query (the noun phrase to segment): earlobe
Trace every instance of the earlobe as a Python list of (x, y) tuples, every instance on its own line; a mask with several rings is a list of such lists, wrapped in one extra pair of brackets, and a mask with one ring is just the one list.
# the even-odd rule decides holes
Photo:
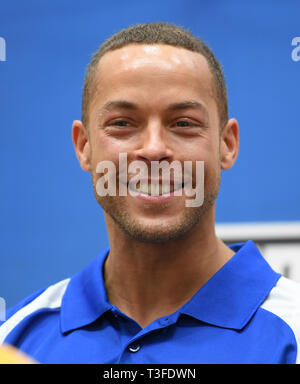
[(234, 164), (238, 155), (239, 145), (239, 130), (238, 123), (236, 119), (229, 119), (227, 123), (223, 129), (221, 136), (220, 150), (221, 160), (221, 169), (226, 170), (231, 168)]
[(75, 151), (78, 160), (82, 169), (86, 171), (90, 171), (90, 146), (88, 133), (82, 122), (80, 120), (76, 120), (73, 122), (72, 129), (72, 138)]

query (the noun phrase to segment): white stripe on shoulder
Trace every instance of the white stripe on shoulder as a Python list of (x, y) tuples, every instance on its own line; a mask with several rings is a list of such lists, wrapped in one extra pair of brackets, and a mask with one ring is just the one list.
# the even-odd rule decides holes
[(292, 330), (295, 336), (297, 343), (297, 359), (296, 363), (299, 364), (300, 362), (300, 355), (299, 351), (300, 347), (300, 284), (292, 280), (286, 278), (282, 276), (274, 287), (261, 306), (262, 308), (271, 312), (281, 318)]
[(0, 344), (2, 344), (9, 333), (23, 320), (29, 315), (40, 309), (47, 308), (52, 308), (50, 309), (59, 308), (61, 305), (62, 299), (70, 279), (66, 279), (48, 287), (44, 292), (31, 302), (22, 308), (9, 318), (0, 328)]

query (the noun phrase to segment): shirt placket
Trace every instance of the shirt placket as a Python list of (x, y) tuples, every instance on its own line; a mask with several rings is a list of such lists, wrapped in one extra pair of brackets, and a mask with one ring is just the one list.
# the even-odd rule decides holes
[[(161, 331), (177, 322), (180, 313), (174, 313), (173, 315), (167, 316), (162, 317), (154, 321), (146, 327), (141, 329), (132, 337), (127, 340), (123, 346), (122, 350), (120, 354), (118, 363), (123, 364), (128, 364), (132, 363), (134, 364), (143, 363), (147, 363), (144, 357), (144, 353), (147, 348), (147, 343), (149, 343), (149, 338), (151, 338), (151, 334)], [(132, 322), (136, 323), (133, 319), (127, 318)]]

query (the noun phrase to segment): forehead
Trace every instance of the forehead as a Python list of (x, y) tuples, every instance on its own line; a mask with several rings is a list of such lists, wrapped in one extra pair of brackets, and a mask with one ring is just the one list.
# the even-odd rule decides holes
[(150, 45), (146, 44), (133, 44), (108, 52), (99, 61), (95, 77), (95, 92), (91, 100), (90, 106), (91, 117), (94, 117), (94, 111), (110, 101), (118, 99), (130, 101), (137, 103), (147, 109), (156, 111), (165, 109), (167, 105), (185, 100), (196, 100), (215, 113), (217, 110), (216, 101), (214, 96), (212, 75), (205, 57), (199, 53), (190, 51), (182, 48), (161, 44)]
[(167, 78), (182, 79), (185, 81), (192, 80), (192, 83), (197, 82), (204, 87), (210, 88), (212, 77), (207, 61), (204, 56), (197, 52), (193, 52), (180, 47), (176, 47), (168, 45), (160, 44), (146, 45), (148, 44), (130, 44), (130, 45), (108, 52), (102, 57), (98, 64), (96, 79), (98, 83), (108, 80), (110, 83), (116, 81), (121, 81), (126, 78), (132, 78), (136, 77), (136, 80), (153, 81), (153, 78), (158, 78), (162, 81)]
[(102, 67), (109, 63), (114, 62), (124, 69), (128, 69), (131, 66), (138, 68), (142, 65), (148, 65), (152, 64), (161, 65), (166, 69), (187, 69), (191, 70), (195, 69), (199, 69), (199, 66), (208, 68), (207, 62), (203, 55), (197, 52), (193, 52), (181, 47), (177, 47), (165, 44), (130, 44), (123, 47), (106, 53), (102, 58), (99, 65)]

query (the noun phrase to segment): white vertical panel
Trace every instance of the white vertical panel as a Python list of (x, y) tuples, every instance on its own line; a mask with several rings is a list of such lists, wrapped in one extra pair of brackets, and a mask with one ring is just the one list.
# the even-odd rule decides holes
[(263, 246), (263, 254), (266, 259), (272, 267), (275, 270), (281, 273), (285, 276), (295, 281), (300, 282), (300, 242), (289, 244), (290, 243), (274, 244), (270, 243)]

